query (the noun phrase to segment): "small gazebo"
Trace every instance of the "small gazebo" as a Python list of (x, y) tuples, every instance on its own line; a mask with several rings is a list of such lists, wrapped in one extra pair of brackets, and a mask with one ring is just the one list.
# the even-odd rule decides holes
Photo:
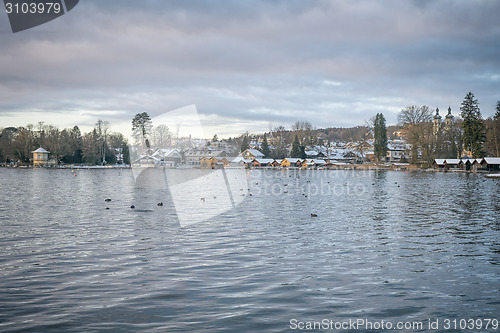
[(36, 166), (43, 166), (48, 164), (48, 156), (50, 152), (41, 147), (34, 151), (32, 151), (33, 155), (33, 165)]

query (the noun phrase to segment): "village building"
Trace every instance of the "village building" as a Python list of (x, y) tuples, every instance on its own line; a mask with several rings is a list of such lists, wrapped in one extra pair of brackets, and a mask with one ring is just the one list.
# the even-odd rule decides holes
[(139, 158), (131, 163), (133, 167), (140, 168), (144, 168), (155, 167), (159, 165), (161, 161), (159, 158), (149, 155), (141, 155)]
[(179, 151), (178, 149), (158, 149), (157, 151), (152, 154), (152, 156), (159, 159), (160, 161), (160, 165), (169, 167), (173, 167), (181, 163), (182, 161), (182, 156)]
[(486, 157), (482, 159), (480, 163), (481, 167), (489, 171), (500, 171), (500, 157)]
[(50, 152), (41, 147), (34, 151), (32, 151), (33, 155), (33, 165), (36, 166), (45, 166), (49, 165), (49, 159), (48, 157)]
[(408, 159), (409, 155), (410, 148), (408, 144), (406, 144), (406, 142), (402, 140), (389, 140), (388, 144), (387, 145), (387, 151), (386, 160), (390, 162), (400, 161), (403, 159)]
[(246, 150), (239, 154), (238, 156), (240, 156), (244, 158), (245, 159), (253, 160), (254, 159), (264, 158), (265, 157), (263, 153), (258, 150), (254, 149), (246, 149)]
[[(201, 162), (203, 158), (209, 159), (213, 157), (218, 158), (216, 159), (221, 159), (228, 156), (226, 152), (223, 150), (206, 150), (202, 151), (193, 151), (185, 153), (184, 158), (184, 162), (187, 166), (196, 167), (202, 167)], [(205, 163), (204, 167), (206, 167), (206, 161), (203, 163)]]

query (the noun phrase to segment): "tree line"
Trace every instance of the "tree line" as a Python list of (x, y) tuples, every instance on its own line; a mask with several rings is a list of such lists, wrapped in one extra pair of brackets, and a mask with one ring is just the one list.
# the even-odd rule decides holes
[(406, 139), (412, 145), (411, 158), (412, 163), (430, 164), (436, 158), (462, 158), (467, 157), (478, 158), (486, 156), (500, 156), (500, 101), (497, 102), (495, 115), (487, 119), (483, 119), (480, 111), (479, 104), (473, 93), (469, 92), (461, 103), (460, 116), (452, 116), (450, 107), (443, 121), (438, 109), (434, 112), (427, 106), (409, 106), (403, 109), (398, 115), (399, 124)]
[[(356, 150), (362, 154), (369, 149), (368, 141), (373, 139), (373, 150), (378, 161), (384, 160), (387, 152), (387, 140), (399, 137), (398, 132), (411, 146), (411, 163), (430, 165), (435, 158), (458, 158), (469, 156), (476, 158), (487, 156), (500, 156), (500, 101), (497, 102), (495, 115), (487, 119), (482, 118), (477, 99), (470, 91), (465, 97), (460, 108), (460, 117), (449, 117), (450, 109), (444, 121), (440, 121), (441, 117), (427, 106), (408, 106), (398, 113), (398, 126), (387, 126), (383, 114), (379, 113), (368, 121), (366, 125), (348, 128), (330, 128), (316, 129), (307, 121), (296, 121), (288, 131), (282, 124), (261, 135), (246, 133), (240, 137), (230, 138), (224, 141), (243, 150), (250, 148), (251, 141), (260, 140), (260, 149), (266, 157), (280, 159), (288, 156), (301, 158), (305, 158), (305, 149), (320, 144), (327, 147), (334, 147), (334, 141), (358, 142)], [(82, 134), (78, 126), (61, 130), (54, 126), (42, 122), (21, 127), (7, 127), (0, 131), (0, 162), (14, 162), (29, 163), (32, 156), (31, 152), (39, 147), (45, 148), (58, 163), (80, 163), (100, 165), (117, 163), (117, 149), (123, 153), (123, 163), (130, 164), (130, 156), (127, 141), (122, 134), (109, 131), (109, 122), (98, 120), (92, 131)], [(136, 143), (144, 149), (152, 147), (168, 147), (172, 142), (174, 137), (167, 126), (163, 125), (154, 126), (147, 112), (135, 114), (132, 124), (133, 135)], [(219, 141), (216, 133), (211, 141)]]
[[(32, 152), (41, 146), (49, 152), (51, 157), (57, 164), (82, 164), (97, 165), (116, 164), (117, 162), (130, 163), (129, 151), (126, 138), (120, 133), (109, 131), (110, 123), (99, 119), (91, 132), (82, 134), (78, 126), (61, 130), (54, 126), (40, 122), (36, 125), (30, 124), (23, 127), (7, 127), (0, 131), (0, 162), (12, 162), (29, 163), (32, 158)], [(120, 153), (124, 161), (116, 160)]]
[(246, 134), (235, 140), (241, 143), (241, 151), (249, 148), (251, 140), (262, 140), (260, 147), (261, 152), (268, 158), (283, 158), (287, 156), (305, 158), (305, 147), (321, 144), (328, 147), (334, 142), (338, 141), (358, 143), (356, 150), (361, 154), (369, 149), (368, 141), (373, 140), (373, 150), (375, 157), (378, 161), (384, 161), (388, 148), (388, 139), (404, 138), (411, 147), (411, 151), (407, 152), (410, 156), (410, 162), (423, 165), (430, 165), (435, 158), (460, 158), (467, 157), (478, 158), (486, 156), (500, 156), (500, 101), (497, 102), (495, 115), (487, 119), (482, 118), (478, 101), (470, 91), (461, 103), (460, 114), (455, 116), (451, 114), (451, 108), (447, 110), (448, 114), (439, 115), (439, 109), (431, 110), (427, 105), (419, 106), (413, 105), (402, 109), (398, 115), (398, 126), (387, 126), (386, 121), (382, 113), (378, 113), (363, 126), (348, 128), (335, 128), (315, 129), (308, 121), (296, 122), (289, 131), (282, 126), (276, 127), (262, 136)]

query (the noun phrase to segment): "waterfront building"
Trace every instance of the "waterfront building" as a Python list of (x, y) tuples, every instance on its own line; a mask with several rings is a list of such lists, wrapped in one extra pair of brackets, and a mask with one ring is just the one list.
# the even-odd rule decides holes
[(50, 152), (41, 147), (34, 151), (32, 151), (33, 155), (33, 165), (36, 166), (45, 166), (49, 164), (49, 161), (48, 156)]
[(252, 160), (256, 159), (263, 158), (265, 157), (263, 153), (258, 150), (254, 149), (247, 149), (241, 153), (240, 154), (239, 156), (244, 157), (242, 158)]

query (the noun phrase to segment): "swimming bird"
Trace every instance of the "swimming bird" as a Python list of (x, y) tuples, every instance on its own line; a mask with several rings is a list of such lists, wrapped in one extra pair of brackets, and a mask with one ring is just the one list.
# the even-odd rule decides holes
[(135, 208), (135, 205), (131, 205), (130, 208), (133, 209)]
[(204, 202), (205, 202), (205, 198), (203, 196), (200, 200)]
[(106, 202), (110, 202), (113, 201), (109, 198), (106, 198), (105, 201)]
[(163, 206), (163, 202), (160, 202), (156, 205), (159, 206)]
[(104, 209), (108, 210), (111, 208), (107, 207)]
[(311, 217), (317, 217), (317, 214), (311, 213)]

